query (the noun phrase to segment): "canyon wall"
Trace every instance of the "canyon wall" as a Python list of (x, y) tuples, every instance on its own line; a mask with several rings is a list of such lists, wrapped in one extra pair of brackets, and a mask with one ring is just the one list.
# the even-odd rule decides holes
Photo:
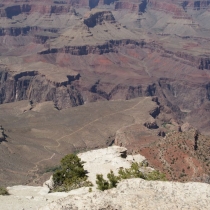
[(76, 84), (79, 79), (80, 75), (72, 76), (67, 76), (67, 81), (59, 83), (48, 80), (45, 76), (40, 74), (36, 71), (24, 72), (19, 73), (13, 76), (9, 73), (5, 71), (0, 71), (0, 103), (6, 103), (13, 102), (21, 100), (30, 100), (34, 102), (53, 101), (58, 109), (64, 108), (66, 107), (82, 105), (84, 103), (81, 94), (77, 89), (77, 84)]

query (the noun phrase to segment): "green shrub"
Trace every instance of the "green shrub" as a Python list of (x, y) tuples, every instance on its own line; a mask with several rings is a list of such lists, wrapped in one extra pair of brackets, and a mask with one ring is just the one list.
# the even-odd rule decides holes
[(4, 187), (0, 187), (0, 195), (9, 195), (8, 190)]
[(84, 162), (75, 154), (68, 154), (70, 155), (66, 155), (61, 161), (61, 164), (59, 168), (60, 169), (57, 169), (53, 175), (54, 187), (53, 191), (60, 191), (58, 192), (65, 191), (69, 191), (73, 189), (76, 189), (81, 187), (85, 187), (92, 186), (92, 183), (88, 181), (87, 182), (87, 177), (86, 172), (83, 167)]
[(112, 170), (109, 171), (111, 172), (107, 174), (107, 176), (108, 180), (106, 180), (104, 179), (102, 174), (97, 174), (96, 177), (96, 183), (98, 187), (98, 189), (103, 191), (109, 189), (116, 187), (118, 182), (119, 182), (120, 178), (119, 176), (115, 176)]
[(145, 177), (143, 173), (139, 170), (140, 166), (141, 165), (136, 162), (134, 162), (129, 169), (123, 169), (121, 168), (118, 172), (120, 180), (121, 179), (137, 178), (140, 178), (145, 179)]
[(113, 171), (111, 169), (110, 173), (107, 174), (107, 177), (109, 181), (109, 189), (112, 188), (116, 187), (118, 182), (119, 182), (120, 178), (119, 177), (114, 175)]
[(99, 190), (103, 191), (109, 189), (109, 182), (108, 181), (104, 179), (102, 174), (97, 174), (96, 177), (96, 183), (98, 187)]
[(144, 173), (139, 170), (142, 166), (141, 162), (140, 164), (136, 162), (132, 163), (131, 167), (127, 169), (121, 168), (120, 168), (118, 172), (118, 176), (115, 176), (112, 170), (111, 172), (107, 174), (108, 181), (104, 179), (102, 174), (97, 174), (96, 177), (96, 183), (98, 187), (98, 189), (103, 191), (109, 189), (116, 187), (119, 181), (123, 179), (137, 178), (141, 178), (147, 180), (153, 180), (166, 181), (166, 179), (165, 174), (162, 173), (157, 170), (147, 173)]

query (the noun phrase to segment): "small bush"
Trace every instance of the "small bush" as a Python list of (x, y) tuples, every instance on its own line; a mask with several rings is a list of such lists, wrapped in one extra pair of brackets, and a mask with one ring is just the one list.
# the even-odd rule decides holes
[(119, 181), (123, 179), (137, 178), (141, 178), (147, 180), (153, 180), (166, 181), (166, 179), (165, 174), (162, 173), (157, 170), (151, 171), (153, 172), (145, 173), (145, 174), (143, 173), (139, 170), (142, 166), (143, 164), (135, 162), (133, 163), (132, 163), (131, 167), (127, 169), (121, 168), (120, 168), (118, 172), (118, 176), (115, 176), (112, 170), (111, 172), (107, 174), (108, 181), (104, 179), (102, 174), (97, 174), (96, 177), (96, 183), (98, 187), (98, 189), (103, 191), (109, 189), (116, 187)]
[(111, 170), (109, 174), (107, 174), (107, 177), (109, 181), (109, 188), (113, 188), (116, 187), (118, 182), (119, 182), (120, 178), (119, 177), (114, 175), (113, 171)]
[(120, 180), (121, 179), (137, 178), (140, 178), (145, 179), (145, 178), (144, 174), (138, 169), (141, 167), (140, 164), (139, 164), (135, 162), (134, 162), (129, 169), (125, 169), (121, 168), (118, 172)]
[(102, 174), (97, 174), (96, 177), (96, 183), (98, 187), (99, 190), (103, 191), (109, 189), (109, 182), (108, 181), (104, 179)]
[(111, 169), (110, 173), (107, 174), (107, 176), (108, 180), (106, 180), (104, 179), (102, 174), (97, 174), (96, 177), (96, 183), (98, 187), (98, 189), (103, 191), (109, 189), (116, 187), (118, 182), (119, 182), (120, 178), (119, 176), (115, 176), (112, 170)]
[(3, 187), (0, 187), (0, 195), (9, 195), (9, 194), (7, 189)]
[(166, 181), (167, 180), (165, 176), (166, 175), (162, 173), (157, 170), (155, 170), (151, 172), (146, 175), (146, 180), (154, 180), (152, 181), (156, 180), (161, 181)]

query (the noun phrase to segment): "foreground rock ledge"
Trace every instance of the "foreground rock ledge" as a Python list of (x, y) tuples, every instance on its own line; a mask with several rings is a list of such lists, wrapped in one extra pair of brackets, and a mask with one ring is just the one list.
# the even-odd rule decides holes
[(210, 185), (202, 183), (175, 183), (171, 182), (151, 181), (147, 181), (140, 179), (131, 179), (123, 181), (118, 185), (116, 189), (112, 189), (107, 191), (101, 192), (86, 193), (81, 195), (72, 195), (65, 198), (61, 199), (54, 203), (52, 203), (45, 207), (40, 209), (45, 210), (65, 210), (69, 209), (74, 210), (106, 210), (135, 210), (152, 209), (150, 210), (158, 209), (163, 210), (174, 209), (188, 209), (192, 210), (197, 209), (209, 209), (210, 203)]
[[(48, 193), (49, 189), (45, 184), (44, 187), (20, 186), (7, 187), (11, 196), (0, 196), (0, 210), (9, 210), (13, 209), (18, 210), (26, 210), (30, 209), (37, 210), (97, 210), (130, 210), (157, 209), (164, 210), (185, 209), (203, 209), (201, 210), (209, 209), (210, 203), (210, 185), (203, 183), (190, 182), (188, 183), (168, 182), (154, 181), (147, 181), (140, 179), (130, 179), (120, 182), (116, 188), (102, 192), (97, 190), (95, 186), (92, 188), (93, 192), (89, 192), (89, 188), (81, 188), (65, 193)], [(90, 182), (91, 180), (95, 185), (95, 177), (97, 173), (102, 173), (104, 176), (112, 170), (116, 173), (120, 167), (129, 168), (133, 160), (134, 161), (141, 162), (146, 159), (140, 155), (128, 155), (126, 158), (126, 153), (127, 149), (123, 147), (114, 146), (108, 148), (90, 151), (78, 155), (85, 163), (84, 167), (88, 172)]]

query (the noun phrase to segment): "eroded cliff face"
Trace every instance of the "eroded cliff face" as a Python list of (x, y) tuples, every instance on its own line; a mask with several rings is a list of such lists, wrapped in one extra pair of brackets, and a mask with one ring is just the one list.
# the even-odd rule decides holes
[(21, 36), (19, 35), (26, 36), (29, 32), (33, 32), (38, 31), (38, 27), (31, 27), (28, 26), (24, 27), (20, 27), (4, 28), (0, 28), (0, 36), (7, 36), (5, 35), (14, 36)]
[[(45, 74), (39, 73), (39, 68), (35, 71), (22, 72), (15, 75), (11, 74), (9, 69), (1, 71), (1, 81), (0, 85), (1, 91), (1, 103), (6, 103), (28, 99), (35, 102), (52, 101), (60, 109), (72, 106), (77, 106), (87, 102), (92, 102), (100, 100), (130, 99), (145, 96), (158, 96), (162, 104), (169, 106), (173, 111), (178, 112), (183, 111), (185, 114), (180, 114), (183, 116), (194, 109), (196, 109), (209, 99), (209, 91), (207, 78), (204, 80), (195, 81), (187, 80), (181, 80), (173, 78), (173, 74), (168, 77), (159, 76), (150, 66), (157, 59), (161, 59), (165, 62), (179, 62), (183, 69), (191, 69), (191, 66), (197, 66), (196, 74), (202, 72), (200, 65), (202, 58), (195, 58), (189, 55), (167, 51), (161, 47), (144, 41), (139, 42), (132, 40), (115, 40), (100, 46), (77, 46), (65, 47), (65, 49), (51, 49), (41, 52), (42, 59), (47, 58), (48, 62), (54, 59), (58, 61), (59, 57), (68, 56), (63, 60), (69, 65), (68, 60), (78, 60), (79, 56), (85, 56), (83, 59), (87, 65), (98, 69), (98, 63), (94, 64), (89, 63), (89, 58), (93, 55), (97, 55), (99, 59), (104, 59), (108, 56), (115, 56), (119, 53), (127, 53), (126, 57), (119, 57), (119, 63), (129, 55), (125, 50), (127, 47), (132, 46), (133, 53), (137, 51), (142, 51), (142, 53), (149, 49), (155, 57), (154, 58), (144, 57), (138, 59), (144, 59), (145, 63), (143, 67), (144, 73), (146, 67), (148, 74), (146, 78), (139, 77), (134, 85), (131, 81), (126, 83), (120, 75), (121, 81), (116, 84), (112, 79), (113, 75), (110, 75), (107, 81), (101, 80), (100, 73), (96, 72), (91, 81), (86, 82), (85, 74), (87, 73), (85, 69), (79, 72), (77, 76), (67, 76), (65, 81), (58, 83), (48, 79)], [(109, 63), (110, 68), (115, 68), (116, 64)], [(100, 68), (107, 68), (107, 64), (103, 63)], [(157, 65), (156, 68), (158, 72), (163, 67)], [(81, 64), (77, 63), (79, 69), (84, 68)], [(201, 67), (206, 70), (210, 67), (206, 65)], [(157, 52), (163, 56), (156, 57)], [(151, 80), (152, 75), (157, 79)], [(177, 71), (177, 76), (181, 73)], [(116, 65), (120, 68), (120, 64)], [(53, 58), (48, 57), (53, 55)], [(66, 65), (64, 62), (62, 65)], [(74, 68), (73, 64), (71, 67)]]
[(18, 2), (21, 4), (12, 6), (6, 6), (2, 5), (2, 7), (0, 7), (0, 15), (1, 17), (5, 17), (11, 19), (13, 18), (11, 17), (17, 16), (21, 14), (28, 14), (38, 12), (36, 13), (45, 14), (58, 14), (73, 13), (74, 11), (71, 6), (66, 4), (62, 5), (58, 4), (50, 5), (38, 4), (34, 4), (29, 2), (22, 3), (24, 2)]
[[(101, 55), (99, 54), (117, 53), (119, 51), (119, 47), (122, 46), (131, 44), (131, 45), (135, 44), (137, 46), (142, 46), (145, 44), (144, 41), (140, 41), (138, 42), (134, 40), (126, 39), (124, 40), (111, 40), (103, 44), (95, 45), (72, 46), (66, 46), (62, 48), (52, 48), (41, 52), (38, 54), (44, 54), (61, 53), (65, 53), (73, 55), (81, 56), (82, 55), (97, 54)], [(93, 24), (91, 23), (86, 23), (89, 24)]]
[(116, 1), (115, 4), (115, 10), (128, 10), (129, 12), (133, 12), (138, 14), (139, 12), (139, 14), (144, 13), (147, 7), (148, 1), (146, 0), (138, 1), (132, 0), (130, 1)]
[(79, 79), (79, 74), (75, 76), (67, 76), (67, 81), (62, 82), (60, 83), (51, 81), (46, 78), (46, 76), (42, 75), (35, 71), (23, 72), (13, 75), (5, 71), (1, 71), (0, 74), (0, 103), (9, 103), (22, 100), (31, 100), (33, 104), (34, 102), (53, 101), (58, 109), (74, 106), (82, 105), (84, 102), (82, 96), (80, 92), (77, 88), (77, 84)]
[[(199, 1), (195, 0), (179, 1), (178, 4), (172, 0), (159, 1), (155, 0), (149, 0), (148, 2), (149, 6), (150, 6), (156, 9), (160, 9), (166, 12), (168, 9), (168, 12), (180, 12), (181, 7), (186, 10), (187, 9), (201, 10), (204, 9), (208, 8), (210, 4), (210, 1), (208, 0), (201, 0)], [(174, 6), (177, 5), (176, 7)]]
[(210, 5), (210, 1), (208, 0), (203, 0), (199, 1), (195, 0), (197, 1), (187, 0), (189, 1), (183, 1), (182, 5), (184, 9), (188, 9), (188, 8), (196, 10), (200, 10), (205, 9)]
[(23, 72), (13, 75), (3, 69), (0, 73), (0, 103), (11, 103), (17, 101), (25, 100), (29, 100), (33, 103), (37, 103), (47, 101), (53, 101), (56, 107), (60, 109), (77, 106), (84, 104), (84, 102), (91, 102), (103, 100), (125, 99), (127, 100), (132, 99), (137, 97), (150, 96), (154, 96), (156, 90), (154, 84), (144, 86), (140, 85), (116, 85), (109, 91), (109, 86), (105, 87), (103, 83), (97, 82), (92, 85), (84, 86), (83, 81), (80, 81), (80, 75), (72, 76), (67, 76), (67, 80), (63, 82), (59, 82), (51, 81), (45, 76), (36, 71)]

